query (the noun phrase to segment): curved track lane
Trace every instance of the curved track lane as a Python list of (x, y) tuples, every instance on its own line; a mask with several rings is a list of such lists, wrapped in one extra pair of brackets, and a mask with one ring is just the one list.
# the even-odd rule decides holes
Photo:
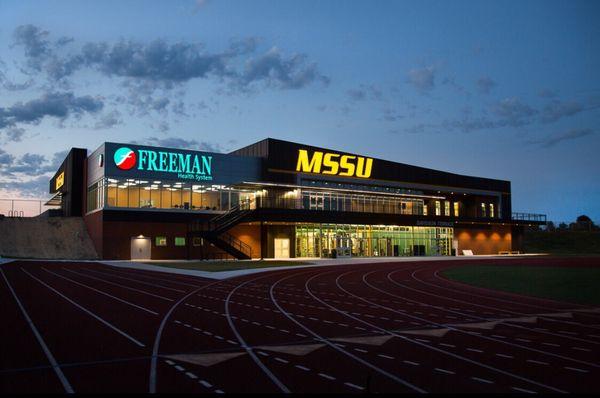
[[(218, 281), (182, 275), (113, 267), (94, 263), (40, 262), (17, 261), (0, 266), (0, 315), (9, 327), (1, 327), (2, 353), (0, 357), (0, 392), (184, 392), (207, 393), (240, 392), (325, 392), (348, 393), (373, 392), (600, 392), (600, 312), (599, 308), (484, 289), (447, 280), (440, 274), (444, 269), (464, 264), (514, 264), (572, 266), (573, 259), (530, 258), (457, 261), (397, 262), (281, 270)], [(600, 258), (583, 258), (578, 266), (600, 266)]]

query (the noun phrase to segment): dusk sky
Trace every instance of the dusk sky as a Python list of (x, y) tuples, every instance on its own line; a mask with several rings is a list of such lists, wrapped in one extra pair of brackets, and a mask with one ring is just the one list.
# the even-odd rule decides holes
[(583, 213), (600, 223), (600, 1), (381, 1), (284, 0), (124, 1), (0, 1), (0, 198), (29, 197), (48, 198), (48, 180), (72, 146), (93, 150), (104, 141), (129, 142), (226, 152), (268, 137), (288, 140), (463, 174), (511, 180), (514, 211), (545, 213), (550, 220), (571, 221)]

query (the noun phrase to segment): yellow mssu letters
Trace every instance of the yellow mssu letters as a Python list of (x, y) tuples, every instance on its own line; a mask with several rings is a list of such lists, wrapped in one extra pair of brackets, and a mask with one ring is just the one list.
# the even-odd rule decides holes
[(308, 150), (300, 149), (298, 152), (298, 157), (296, 171), (310, 173), (366, 178), (370, 177), (372, 169), (373, 159), (359, 156), (349, 155), (342, 155), (334, 153), (327, 153), (319, 151), (314, 151), (309, 159)]

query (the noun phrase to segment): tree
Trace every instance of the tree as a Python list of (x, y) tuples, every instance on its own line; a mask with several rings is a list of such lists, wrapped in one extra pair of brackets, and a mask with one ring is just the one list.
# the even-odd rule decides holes
[(555, 226), (554, 222), (550, 221), (548, 221), (546, 225), (546, 231), (550, 232), (554, 232), (556, 230), (556, 226)]
[(594, 224), (590, 218), (586, 215), (581, 215), (577, 217), (575, 225), (573, 225), (574, 229), (582, 231), (590, 231), (594, 228)]
[(557, 230), (560, 231), (564, 231), (568, 230), (569, 226), (565, 223), (563, 222), (562, 221), (559, 225)]

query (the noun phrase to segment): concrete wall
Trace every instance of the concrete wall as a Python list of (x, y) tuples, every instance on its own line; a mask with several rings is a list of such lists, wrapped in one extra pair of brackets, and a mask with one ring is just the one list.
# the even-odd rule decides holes
[(10, 218), (0, 219), (0, 256), (6, 257), (52, 259), (97, 259), (98, 255), (84, 223), (82, 217), (50, 217), (40, 216), (31, 218)]
[(455, 238), (458, 239), (458, 246), (459, 254), (462, 255), (462, 250), (472, 250), (474, 255), (487, 254), (498, 254), (499, 251), (508, 251), (512, 250), (512, 235), (510, 226), (495, 226), (494, 229), (488, 228), (459, 228), (455, 227)]

